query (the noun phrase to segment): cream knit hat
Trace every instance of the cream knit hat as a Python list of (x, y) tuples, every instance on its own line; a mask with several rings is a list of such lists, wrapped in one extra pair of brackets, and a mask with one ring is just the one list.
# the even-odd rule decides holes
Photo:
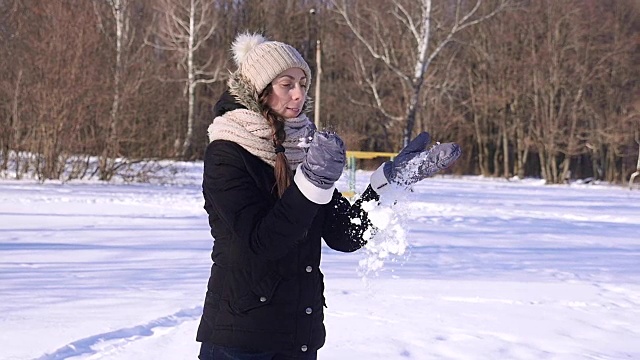
[(285, 43), (274, 41), (269, 41), (260, 34), (243, 33), (237, 36), (232, 45), (233, 58), (238, 67), (238, 72), (254, 86), (257, 93), (261, 93), (267, 85), (281, 73), (286, 70), (294, 67), (301, 68), (304, 72), (307, 78), (307, 85), (306, 89), (308, 89), (311, 82), (311, 72), (309, 66), (298, 51), (293, 47)]

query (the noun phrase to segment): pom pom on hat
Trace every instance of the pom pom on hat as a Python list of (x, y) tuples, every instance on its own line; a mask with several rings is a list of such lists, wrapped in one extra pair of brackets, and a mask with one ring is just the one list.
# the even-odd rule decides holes
[(298, 51), (290, 45), (280, 42), (274, 41), (270, 41), (260, 34), (252, 34), (245, 32), (237, 36), (233, 43), (231, 48), (234, 60), (238, 67), (238, 71), (242, 76), (248, 80), (258, 93), (261, 93), (267, 85), (281, 73), (288, 69), (297, 67), (303, 70), (307, 78), (307, 85), (311, 84), (311, 72), (309, 66)]
[(247, 32), (237, 36), (232, 45), (233, 58), (237, 66), (239, 66), (245, 60), (247, 55), (252, 49), (268, 40), (260, 34), (251, 34)]

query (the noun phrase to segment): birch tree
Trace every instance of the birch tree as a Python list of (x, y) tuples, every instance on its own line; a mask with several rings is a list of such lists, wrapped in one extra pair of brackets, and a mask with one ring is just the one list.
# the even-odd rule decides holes
[(121, 82), (123, 74), (123, 45), (129, 43), (128, 40), (133, 37), (129, 37), (129, 18), (126, 16), (129, 5), (129, 0), (107, 0), (108, 5), (110, 6), (115, 23), (115, 60), (113, 76), (113, 99), (111, 107), (110, 118), (106, 143), (100, 158), (99, 165), (100, 179), (105, 180), (109, 180), (113, 175), (116, 157), (119, 153), (118, 130), (120, 102), (121, 100)]
[(128, 18), (125, 17), (126, 9), (128, 2), (127, 0), (109, 0), (107, 1), (111, 8), (115, 22), (116, 34), (115, 42), (116, 44), (116, 51), (115, 64), (113, 76), (113, 99), (111, 107), (109, 127), (107, 141), (101, 156), (99, 164), (100, 178), (104, 180), (110, 179), (115, 160), (115, 156), (119, 153), (118, 148), (118, 115), (120, 104), (120, 86), (122, 75), (122, 55), (123, 41), (128, 33), (125, 27), (128, 27)]
[(213, 51), (206, 61), (198, 62), (196, 56), (205, 46), (207, 41), (211, 39), (217, 28), (218, 23), (215, 16), (214, 2), (210, 0), (188, 0), (184, 1), (166, 0), (160, 0), (158, 8), (158, 20), (154, 41), (148, 41), (148, 43), (158, 49), (173, 52), (177, 58), (177, 64), (184, 74), (184, 77), (175, 80), (185, 82), (185, 95), (188, 101), (188, 109), (187, 124), (183, 142), (178, 150), (182, 158), (191, 157), (194, 135), (195, 104), (196, 96), (196, 87), (200, 84), (218, 82), (224, 77), (220, 74), (224, 64), (221, 60), (212, 65), (215, 59)]
[[(374, 106), (388, 118), (387, 126), (394, 122), (403, 124), (402, 138), (404, 147), (409, 142), (416, 120), (416, 115), (420, 106), (419, 101), (426, 74), (430, 66), (457, 34), (494, 16), (505, 8), (511, 0), (498, 0), (488, 10), (483, 8), (483, 0), (476, 0), (468, 6), (467, 1), (459, 0), (452, 4), (444, 1), (440, 19), (434, 19), (434, 5), (432, 0), (393, 0), (378, 8), (370, 8), (372, 3), (361, 4), (357, 2), (345, 0), (334, 0), (336, 11), (340, 14), (346, 25), (365, 50), (361, 53), (354, 53), (357, 66), (365, 84), (374, 101)], [(381, 66), (403, 85), (403, 113), (388, 111), (389, 104), (384, 102), (383, 77), (379, 75)], [(369, 64), (362, 60), (365, 56), (375, 60)], [(394, 28), (400, 36), (389, 34)], [(437, 31), (437, 38), (431, 31)], [(363, 5), (370, 9), (358, 8)]]
[[(125, 131), (122, 127), (123, 121), (122, 110), (130, 95), (136, 92), (142, 82), (142, 75), (130, 76), (128, 69), (138, 61), (142, 47), (139, 43), (135, 45), (136, 33), (136, 26), (132, 24), (134, 0), (94, 0), (94, 8), (98, 21), (98, 27), (114, 47), (112, 62), (112, 97), (108, 123), (103, 148), (101, 152), (98, 167), (100, 180), (110, 180), (116, 172), (120, 166), (125, 166), (126, 162), (120, 161), (116, 158), (122, 156), (120, 144)], [(107, 17), (104, 12), (110, 13)]]

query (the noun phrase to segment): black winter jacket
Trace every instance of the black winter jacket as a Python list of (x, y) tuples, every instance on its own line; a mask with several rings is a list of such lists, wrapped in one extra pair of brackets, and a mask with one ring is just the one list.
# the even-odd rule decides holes
[[(279, 200), (275, 193), (273, 168), (235, 143), (218, 139), (207, 146), (204, 165), (203, 193), (214, 243), (211, 257), (213, 261), (201, 320), (197, 335), (197, 341), (232, 347), (263, 351), (313, 351), (319, 349), (325, 342), (325, 329), (323, 323), (324, 290), (323, 275), (320, 270), (321, 238), (330, 248), (344, 252), (353, 252), (364, 245), (363, 233), (370, 225), (366, 212), (361, 209), (362, 201), (377, 200), (377, 195), (370, 187), (353, 206), (336, 190), (330, 203), (322, 205), (309, 201), (293, 182)], [(216, 106), (216, 115), (238, 108), (227, 102)]]

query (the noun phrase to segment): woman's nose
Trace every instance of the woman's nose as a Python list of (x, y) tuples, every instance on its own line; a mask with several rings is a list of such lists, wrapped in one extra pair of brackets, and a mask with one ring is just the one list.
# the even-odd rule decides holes
[(304, 97), (304, 91), (302, 87), (298, 84), (297, 84), (292, 91), (292, 98), (295, 100), (299, 100), (303, 95)]

